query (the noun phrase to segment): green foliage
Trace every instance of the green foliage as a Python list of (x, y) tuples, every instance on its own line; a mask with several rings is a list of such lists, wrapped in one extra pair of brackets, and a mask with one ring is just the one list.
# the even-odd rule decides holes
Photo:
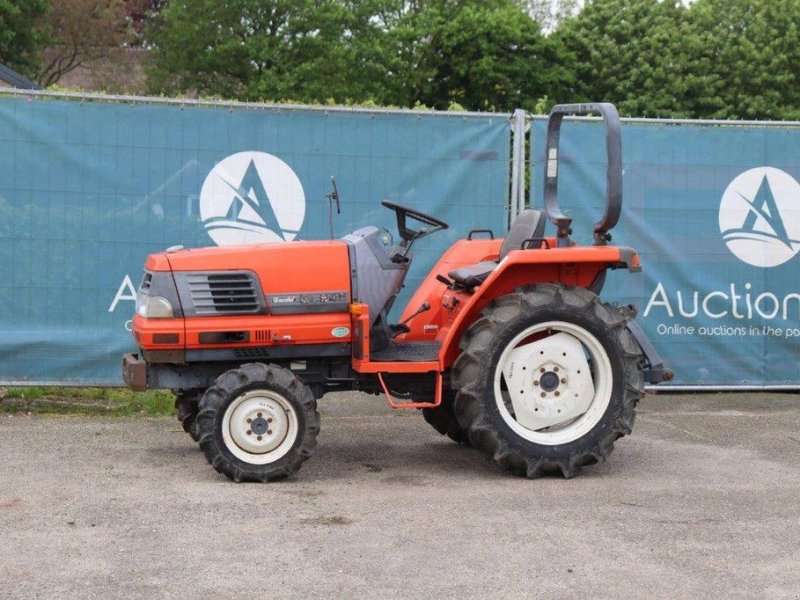
[(590, 0), (576, 18), (565, 21), (554, 34), (576, 58), (574, 100), (606, 100), (616, 103), (623, 114), (634, 116), (757, 119), (800, 119), (800, 84), (797, 66), (800, 62), (800, 0), (772, 0), (768, 2), (753, 2), (749, 0), (698, 0), (688, 6), (666, 0)]
[(482, 2), (460, 7), (440, 23), (432, 35), (435, 60), (433, 64), (435, 75), (426, 85), (419, 98), (428, 105), (444, 109), (452, 100), (472, 110), (509, 110), (516, 108), (534, 109), (537, 97), (548, 94), (558, 97), (571, 81), (569, 71), (562, 66), (564, 61), (558, 41), (542, 37), (538, 25), (516, 6), (505, 2)]
[(684, 96), (687, 84), (684, 80), (684, 42), (680, 33), (684, 28), (688, 11), (679, 3), (655, 0), (590, 0), (575, 18), (565, 21), (555, 34), (576, 57), (574, 100), (587, 101), (609, 101), (615, 103), (622, 114), (639, 116), (660, 117), (685, 116)]
[(42, 33), (35, 28), (36, 21), (46, 13), (49, 4), (44, 0), (0, 0), (0, 63), (6, 64), (22, 74), (34, 78), (41, 62), (40, 54), (42, 39)]
[(150, 86), (155, 91), (169, 94), (194, 90), (201, 94), (244, 100), (281, 100), (290, 98), (298, 101), (323, 103), (330, 97), (341, 103), (349, 99), (364, 99), (371, 96), (381, 74), (379, 47), (375, 39), (381, 35), (376, 24), (370, 22), (370, 2), (320, 0), (244, 0), (237, 2), (210, 0), (198, 0), (194, 2), (170, 2), (154, 21), (148, 35), (153, 47), (149, 68)]
[[(800, 119), (800, 0), (697, 0), (689, 3), (676, 0), (586, 0), (583, 8), (574, 0), (173, 0), (151, 15), (145, 45), (151, 49), (147, 69), (150, 92), (163, 95), (184, 95), (253, 101), (505, 111), (520, 107), (540, 114), (557, 102), (606, 100), (616, 103), (623, 114), (633, 116), (766, 119)], [(53, 36), (56, 0), (0, 0), (0, 60), (28, 76), (36, 76), (43, 43)], [(94, 6), (94, 0), (69, 0), (69, 6)], [(102, 36), (85, 47), (103, 48)], [(102, 0), (109, 6), (120, 6), (121, 0)], [(85, 37), (88, 27), (72, 28)]]
[(533, 105), (539, 96), (557, 96), (570, 80), (557, 41), (544, 38), (536, 24), (514, 0), (270, 0), (244, 0), (238, 1), (198, 0), (194, 2), (172, 2), (155, 18), (148, 35), (153, 48), (148, 69), (151, 91), (170, 94), (188, 92), (244, 100), (282, 101), (289, 98), (301, 102), (350, 104), (373, 101), (379, 104), (411, 107), (419, 104), (444, 110), (454, 102), (470, 110), (508, 110), (515, 107)]
[(691, 115), (738, 119), (800, 119), (800, 0), (773, 0), (761, 2), (746, 0), (699, 0), (689, 9), (696, 62), (692, 70), (697, 73), (707, 68), (706, 83), (703, 93), (696, 96)]

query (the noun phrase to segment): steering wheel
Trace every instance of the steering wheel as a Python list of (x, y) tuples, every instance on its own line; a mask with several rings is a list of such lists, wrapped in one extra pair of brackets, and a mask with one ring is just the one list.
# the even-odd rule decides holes
[[(380, 203), (386, 207), (395, 211), (396, 215), (399, 234), (402, 239), (407, 242), (412, 241), (431, 234), (437, 231), (449, 228), (448, 224), (441, 220), (411, 208), (407, 207), (385, 200)], [(406, 223), (407, 217), (413, 219), (431, 227), (430, 229), (424, 227), (417, 230), (407, 227)]]

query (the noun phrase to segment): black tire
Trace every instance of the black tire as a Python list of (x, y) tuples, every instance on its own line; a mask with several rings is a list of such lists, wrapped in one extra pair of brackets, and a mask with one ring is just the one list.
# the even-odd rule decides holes
[[(289, 477), (298, 471), (303, 462), (311, 456), (320, 427), (320, 421), (315, 399), (310, 389), (289, 370), (275, 365), (259, 363), (250, 363), (223, 373), (205, 393), (201, 399), (198, 420), (201, 447), (207, 460), (216, 470), (234, 481), (266, 482)], [(278, 450), (257, 454), (250, 453), (244, 448), (239, 448), (232, 439), (227, 442), (223, 433), (223, 425), (226, 413), (236, 401), (241, 402), (243, 397), (260, 391), (280, 399), (282, 404), (279, 408), (286, 412), (288, 422), (293, 424), (280, 447), (285, 449), (271, 462), (259, 465), (257, 461), (259, 456), (265, 456)], [(234, 437), (230, 432), (234, 428), (229, 427), (228, 438)], [(235, 415), (237, 410), (235, 406), (231, 412)], [(248, 431), (247, 435), (258, 433)]]
[[(470, 442), (506, 470), (532, 478), (549, 473), (560, 473), (566, 478), (573, 477), (583, 466), (606, 460), (612, 451), (615, 439), (631, 433), (635, 417), (635, 408), (644, 391), (640, 363), (642, 356), (638, 344), (625, 326), (627, 320), (621, 312), (606, 304), (601, 303), (595, 294), (585, 289), (544, 283), (524, 288), (489, 303), (479, 319), (465, 332), (460, 345), (462, 352), (453, 365), (452, 384), (457, 391), (455, 413), (459, 423), (467, 432)], [(602, 414), (589, 430), (576, 439), (557, 444), (536, 443), (514, 431), (504, 418), (495, 399), (495, 375), (498, 363), (506, 347), (532, 326), (551, 322), (564, 322), (578, 327), (575, 331), (588, 332), (599, 343), (608, 359), (611, 378), (610, 401)], [(535, 431), (528, 430), (530, 438), (539, 434)], [(507, 418), (517, 419), (507, 411)]]
[(176, 415), (181, 424), (183, 429), (195, 442), (199, 441), (199, 436), (196, 419), (199, 411), (199, 400), (202, 395), (202, 391), (192, 390), (182, 390), (175, 393), (176, 397), (175, 401)]
[(455, 442), (461, 444), (469, 446), (469, 439), (466, 430), (459, 423), (455, 414), (454, 408), (455, 392), (449, 391), (443, 391), (442, 403), (436, 408), (430, 408), (422, 409), (423, 416), (426, 422), (442, 435), (445, 435)]

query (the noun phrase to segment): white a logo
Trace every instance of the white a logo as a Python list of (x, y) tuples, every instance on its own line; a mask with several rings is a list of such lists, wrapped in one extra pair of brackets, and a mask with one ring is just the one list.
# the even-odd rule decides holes
[(794, 257), (800, 250), (800, 184), (786, 172), (772, 167), (759, 167), (741, 173), (727, 187), (722, 197), (719, 212), (719, 227), (728, 248), (738, 258), (744, 262), (757, 267), (773, 267), (781, 265)]
[(292, 169), (284, 162), (273, 155), (261, 152), (241, 152), (227, 157), (218, 163), (206, 177), (200, 193), (200, 214), (203, 224), (212, 240), (219, 246), (277, 241), (290, 241), (295, 238), (303, 223), (306, 205), (304, 191), (299, 179)]

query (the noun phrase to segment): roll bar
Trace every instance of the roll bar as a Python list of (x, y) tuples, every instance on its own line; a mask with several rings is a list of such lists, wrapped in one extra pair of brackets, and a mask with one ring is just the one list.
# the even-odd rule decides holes
[(559, 147), (562, 119), (568, 115), (582, 115), (599, 112), (603, 118), (606, 130), (607, 178), (606, 205), (603, 217), (594, 224), (594, 239), (596, 245), (604, 245), (612, 238), (608, 232), (618, 223), (622, 201), (621, 127), (618, 112), (614, 105), (609, 103), (558, 104), (552, 108), (548, 120), (544, 190), (545, 207), (548, 217), (557, 227), (557, 246), (566, 246), (570, 244), (569, 236), (572, 232), (571, 225), (572, 219), (563, 214), (557, 199), (557, 190)]

